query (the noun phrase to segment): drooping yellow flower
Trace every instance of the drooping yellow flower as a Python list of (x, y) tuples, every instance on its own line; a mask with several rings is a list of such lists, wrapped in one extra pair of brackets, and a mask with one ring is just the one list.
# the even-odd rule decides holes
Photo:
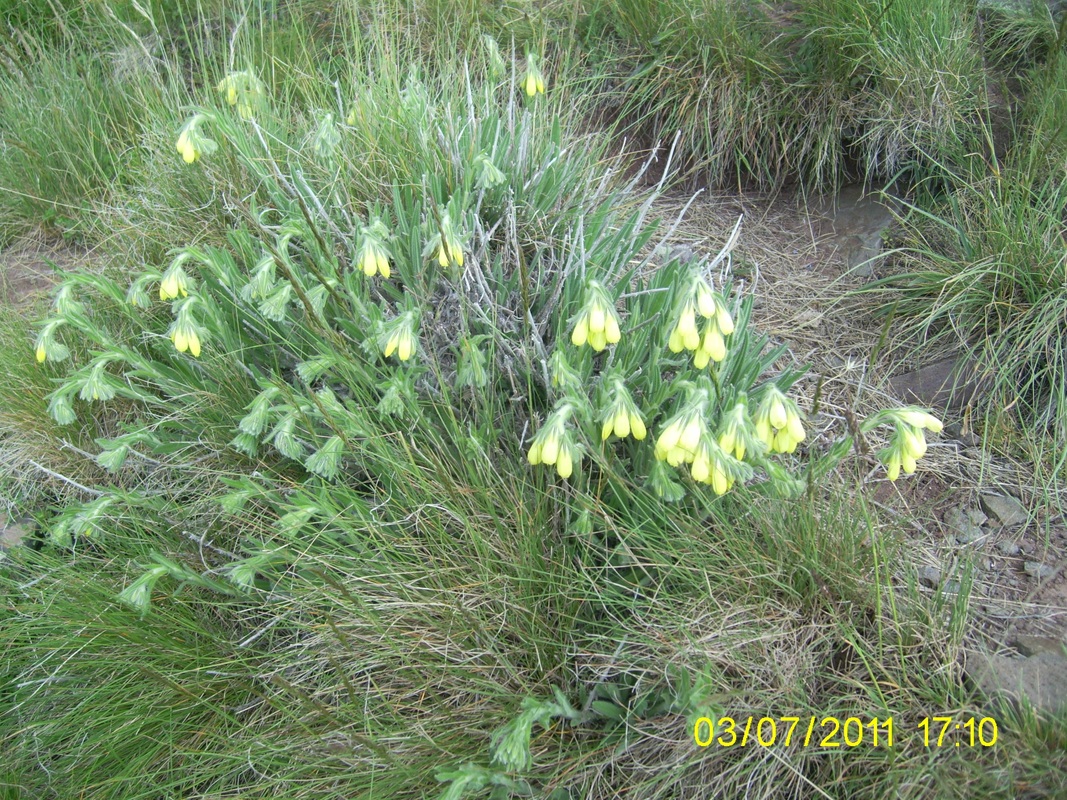
[(534, 54), (528, 52), (526, 58), (527, 66), (527, 70), (524, 81), (524, 86), (526, 94), (531, 98), (538, 94), (543, 94), (545, 91), (545, 85), (543, 76), (538, 63), (538, 57)]
[(48, 360), (59, 362), (69, 358), (69, 349), (55, 338), (55, 330), (67, 321), (63, 318), (57, 318), (47, 322), (38, 335), (35, 346), (35, 357), (38, 364)]
[(790, 453), (794, 452), (798, 444), (807, 438), (796, 402), (782, 393), (774, 384), (770, 384), (765, 391), (763, 399), (754, 418), (756, 435), (767, 445), (771, 452)]
[(172, 263), (163, 275), (161, 281), (159, 294), (162, 301), (188, 296), (188, 280), (182, 264), (185, 259), (179, 255)]
[(893, 421), (895, 428), (894, 436), (889, 446), (878, 455), (887, 468), (887, 477), (892, 481), (896, 481), (902, 471), (906, 474), (913, 474), (917, 467), (917, 461), (927, 453), (927, 446), (924, 429), (935, 433), (942, 430), (942, 423), (936, 417), (918, 408), (910, 407), (885, 412), (884, 418)]
[(200, 157), (200, 153), (196, 148), (192, 141), (189, 129), (187, 128), (181, 131), (175, 147), (180, 155), (181, 154), (185, 163), (190, 164), (194, 162)]
[(917, 429), (925, 428), (933, 433), (939, 433), (943, 428), (942, 422), (932, 415), (920, 409), (910, 408), (896, 410), (894, 414), (902, 422)]
[(388, 359), (395, 351), (401, 361), (405, 361), (409, 360), (414, 350), (414, 339), (409, 331), (397, 331), (389, 338), (383, 352)]
[(181, 353), (188, 351), (192, 356), (199, 357), (201, 350), (201, 330), (192, 314), (193, 309), (197, 301), (197, 297), (189, 297), (177, 304), (175, 320), (170, 329), (169, 335), (177, 351)]
[(191, 164), (198, 160), (202, 155), (210, 155), (217, 148), (217, 143), (203, 134), (200, 129), (201, 123), (207, 119), (207, 115), (199, 112), (188, 119), (181, 130), (176, 143), (176, 149), (186, 164)]
[(388, 279), (391, 274), (389, 255), (385, 242), (388, 235), (388, 230), (380, 220), (376, 219), (370, 226), (362, 227), (362, 240), (357, 261), (358, 267), (368, 278), (380, 273), (382, 277)]
[(541, 464), (555, 466), (558, 473), (563, 480), (572, 476), (575, 465), (580, 461), (581, 453), (566, 425), (568, 419), (574, 409), (565, 401), (560, 401), (535, 436), (527, 455), (529, 463), (535, 466)]
[(463, 241), (456, 230), (447, 207), (441, 213), (438, 229), (428, 242), (423, 254), (424, 258), (432, 254), (440, 266), (444, 268), (451, 266), (461, 268), (464, 263)]
[(633, 399), (622, 380), (616, 376), (611, 382), (611, 399), (602, 415), (602, 440), (607, 440), (613, 432), (617, 437), (622, 438), (632, 435), (635, 440), (643, 440), (648, 433), (643, 419)]
[[(725, 338), (735, 331), (733, 320), (723, 298), (715, 292), (701, 275), (695, 271), (690, 275), (689, 282), (682, 293), (682, 299), (674, 326), (668, 339), (668, 347), (674, 354), (685, 350), (694, 351), (694, 364), (699, 369), (705, 368), (711, 361), (720, 362), (725, 358), (727, 350)], [(705, 320), (703, 334), (698, 330), (697, 315)]]
[(689, 410), (677, 416), (665, 427), (655, 445), (654, 452), (657, 459), (666, 461), (672, 466), (677, 466), (683, 463), (692, 463), (697, 455), (698, 448), (707, 431), (706, 425), (700, 413), (695, 410)]
[(384, 326), (380, 340), (383, 354), (387, 359), (395, 353), (401, 361), (408, 361), (416, 350), (416, 325), (417, 317), (415, 312), (409, 311), (402, 314)]
[(587, 283), (584, 307), (577, 317), (571, 337), (572, 344), (579, 347), (587, 343), (597, 352), (601, 352), (610, 343), (618, 343), (621, 338), (620, 322), (617, 311), (602, 285), (592, 280)]
[(217, 91), (224, 94), (227, 102), (230, 106), (235, 106), (242, 119), (251, 119), (262, 107), (266, 94), (265, 84), (250, 69), (239, 72), (230, 73), (221, 80), (217, 87)]

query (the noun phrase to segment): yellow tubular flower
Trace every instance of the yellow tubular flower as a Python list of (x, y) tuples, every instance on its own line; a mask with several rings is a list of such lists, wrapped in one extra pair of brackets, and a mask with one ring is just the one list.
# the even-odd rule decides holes
[(36, 349), (36, 359), (38, 363), (43, 363), (46, 358), (46, 351), (43, 345), (39, 344)]
[(187, 277), (182, 265), (183, 259), (180, 255), (171, 265), (161, 278), (159, 294), (162, 301), (187, 296)]
[(566, 443), (560, 450), (556, 463), (557, 471), (560, 477), (564, 479), (568, 479), (572, 475), (574, 459), (571, 446)]
[(900, 433), (902, 444), (903, 452), (912, 458), (916, 460), (922, 457), (928, 448), (923, 434), (922, 429), (905, 426)]
[(696, 350), (700, 343), (700, 337), (696, 326), (695, 317), (695, 311), (691, 304), (684, 308), (676, 328), (685, 349), (692, 350)]
[(535, 466), (542, 463), (542, 446), (536, 439), (531, 446), (527, 456), (530, 464)]
[(524, 81), (524, 88), (528, 97), (533, 97), (537, 94), (545, 92), (545, 86), (542, 74), (537, 63), (537, 56), (531, 53), (527, 53), (527, 72)]
[(408, 311), (391, 321), (386, 323), (378, 341), (383, 353), (384, 357), (388, 358), (395, 353), (402, 362), (410, 359), (416, 349), (416, 339), (415, 328), (417, 316), (414, 312)]
[(899, 453), (894, 453), (889, 459), (886, 465), (887, 471), (887, 476), (890, 481), (896, 481), (899, 476), (901, 468), (901, 458)]
[(636, 413), (631, 414), (629, 419), (631, 432), (635, 440), (641, 441), (645, 439), (647, 435), (647, 429), (645, 424), (641, 417)]
[(698, 482), (707, 482), (711, 476), (713, 466), (710, 454), (706, 446), (702, 446), (695, 455), (691, 467), (691, 475), (694, 480)]
[(657, 459), (662, 460), (666, 460), (667, 454), (675, 449), (681, 436), (682, 428), (681, 421), (676, 419), (667, 426), (661, 433), (655, 445), (655, 454)]
[(939, 433), (943, 428), (941, 421), (927, 412), (916, 409), (899, 409), (895, 415), (903, 422), (908, 425), (918, 429), (924, 428), (934, 433)]
[(572, 344), (576, 347), (582, 347), (588, 340), (589, 330), (587, 321), (583, 315), (576, 324), (571, 337)]

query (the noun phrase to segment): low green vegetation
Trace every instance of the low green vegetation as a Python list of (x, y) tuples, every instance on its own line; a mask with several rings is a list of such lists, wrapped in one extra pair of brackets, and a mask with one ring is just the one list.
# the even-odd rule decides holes
[[(848, 177), (907, 176), (916, 185), (905, 276), (892, 285), (896, 307), (924, 332), (960, 331), (1018, 369), (1031, 410), (1034, 427), (1060, 425), (1063, 239), (1061, 43), (1041, 20), (948, 2), (757, 4), (616, 2), (498, 8), (475, 2), (265, 2), (49, 4), (38, 23), (6, 8), (0, 88), (0, 241), (38, 228), (94, 249), (90, 265), (61, 272), (47, 301), (0, 309), (0, 495), (10, 516), (33, 517), (34, 536), (0, 555), (0, 796), (16, 798), (460, 797), (975, 797), (1054, 796), (1067, 781), (1064, 725), (1026, 710), (986, 706), (956, 668), (968, 618), (966, 569), (955, 592), (919, 588), (898, 526), (863, 489), (864, 476), (912, 474), (942, 422), (919, 408), (885, 408), (846, 426), (796, 398), (806, 368), (762, 335), (752, 297), (731, 281), (732, 252), (744, 228), (710, 232), (718, 255), (694, 260), (668, 247), (677, 219), (659, 219), (654, 205), (680, 175), (729, 184), (830, 186)], [(991, 75), (1023, 82), (1008, 154), (980, 151)], [(996, 741), (925, 742), (923, 718), (996, 719)], [(776, 720), (773, 747), (730, 736), (751, 718)], [(618, 143), (631, 136), (673, 143), (648, 162)]]

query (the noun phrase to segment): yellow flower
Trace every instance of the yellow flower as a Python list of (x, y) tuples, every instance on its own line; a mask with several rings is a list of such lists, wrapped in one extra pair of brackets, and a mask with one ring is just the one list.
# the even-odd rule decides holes
[(416, 313), (409, 311), (396, 318), (385, 326), (380, 340), (384, 357), (388, 358), (395, 353), (402, 362), (410, 359), (415, 350), (416, 344), (415, 326), (416, 322)]
[(571, 337), (572, 344), (579, 347), (587, 343), (596, 351), (600, 352), (610, 343), (614, 344), (619, 342), (621, 338), (620, 321), (616, 309), (602, 286), (597, 281), (588, 281), (585, 304), (577, 319)]
[(537, 62), (537, 56), (531, 53), (527, 53), (527, 70), (524, 82), (524, 86), (526, 93), (529, 97), (533, 97), (537, 94), (542, 94), (546, 91), (543, 76)]
[(657, 459), (666, 461), (672, 466), (677, 466), (683, 463), (692, 463), (696, 457), (698, 449), (707, 430), (702, 416), (696, 410), (688, 410), (676, 417), (665, 427), (655, 445), (654, 452)]
[(396, 331), (389, 339), (384, 349), (384, 354), (388, 359), (395, 351), (401, 361), (409, 360), (414, 349), (414, 341), (410, 331)]
[(439, 229), (430, 240), (422, 256), (427, 257), (432, 253), (441, 267), (448, 267), (452, 265), (456, 267), (462, 267), (464, 263), (463, 241), (456, 231), (449, 212), (446, 208), (441, 215)]
[(384, 240), (388, 235), (388, 231), (383, 223), (377, 219), (370, 225), (362, 228), (363, 239), (358, 260), (358, 267), (367, 277), (371, 277), (379, 273), (388, 280), (391, 274), (388, 251), (384, 244)]
[(766, 392), (754, 419), (756, 436), (767, 445), (771, 452), (790, 453), (794, 452), (797, 445), (805, 439), (806, 435), (796, 403), (781, 392), (774, 384), (770, 384)]
[(38, 336), (35, 347), (35, 356), (38, 363), (42, 363), (47, 360), (62, 361), (69, 357), (69, 349), (55, 338), (55, 329), (66, 322), (64, 318), (57, 318), (49, 322), (43, 327)]
[(739, 460), (743, 460), (749, 447), (759, 445), (758, 439), (754, 441), (751, 431), (751, 424), (747, 414), (747, 406), (745, 402), (737, 402), (731, 410), (724, 415), (721, 431), (718, 442), (723, 451)]
[(177, 141), (176, 146), (177, 151), (181, 154), (185, 163), (190, 164), (194, 162), (200, 157), (200, 153), (196, 148), (191, 139), (190, 132), (187, 128), (182, 130)]
[(895, 416), (904, 423), (917, 429), (925, 428), (933, 433), (939, 433), (943, 428), (942, 422), (930, 414), (920, 409), (910, 408), (904, 408), (894, 412)]
[(561, 401), (553, 411), (535, 436), (527, 455), (529, 463), (535, 466), (541, 464), (555, 467), (561, 478), (566, 479), (572, 475), (575, 465), (580, 459), (580, 451), (571, 439), (571, 435), (566, 426), (566, 422), (573, 410), (569, 403)]
[(199, 126), (207, 118), (205, 114), (196, 114), (187, 120), (179, 134), (176, 144), (176, 149), (186, 164), (191, 164), (198, 160), (202, 155), (210, 155), (217, 147), (216, 142), (201, 133)]
[(607, 440), (612, 433), (621, 438), (631, 435), (638, 441), (643, 440), (647, 434), (647, 429), (634, 401), (622, 380), (616, 376), (612, 380), (612, 397), (602, 417), (602, 440)]
[(235, 106), (240, 116), (244, 119), (250, 119), (261, 106), (266, 93), (265, 84), (250, 70), (227, 74), (217, 86), (217, 91), (225, 94), (227, 103), (231, 106)]
[(165, 301), (175, 298), (187, 296), (187, 277), (182, 266), (183, 256), (178, 256), (162, 277), (160, 285), (160, 300)]
[(700, 336), (696, 324), (696, 310), (691, 301), (684, 305), (675, 327), (670, 336), (668, 343), (669, 349), (676, 354), (684, 349), (695, 350), (700, 346)]

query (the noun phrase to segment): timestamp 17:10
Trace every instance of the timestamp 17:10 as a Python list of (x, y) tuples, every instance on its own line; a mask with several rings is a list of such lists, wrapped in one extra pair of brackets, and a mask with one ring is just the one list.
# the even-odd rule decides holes
[(923, 731), (924, 746), (928, 747), (933, 746), (941, 747), (945, 744), (946, 736), (963, 731), (967, 733), (969, 738), (967, 744), (973, 748), (976, 744), (986, 747), (992, 747), (996, 743), (998, 736), (998, 727), (995, 719), (986, 716), (980, 719), (970, 718), (958, 723), (953, 717), (945, 716), (924, 717), (916, 726)]

